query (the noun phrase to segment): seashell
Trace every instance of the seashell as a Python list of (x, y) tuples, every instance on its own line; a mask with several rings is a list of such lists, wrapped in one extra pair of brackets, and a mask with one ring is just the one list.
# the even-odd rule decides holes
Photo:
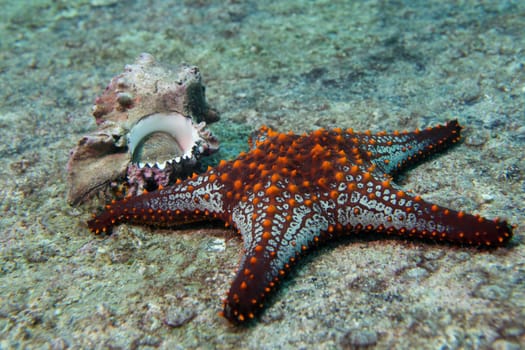
[(106, 190), (114, 183), (125, 183), (132, 194), (140, 193), (144, 189), (154, 189), (161, 185), (165, 186), (194, 171), (201, 157), (209, 155), (218, 150), (219, 142), (206, 126), (219, 120), (219, 114), (207, 104), (205, 97), (205, 88), (202, 83), (200, 70), (195, 66), (184, 64), (174, 67), (159, 64), (152, 55), (144, 53), (139, 56), (134, 64), (126, 65), (124, 71), (112, 79), (102, 94), (96, 98), (92, 111), (98, 130), (82, 137), (75, 148), (71, 150), (67, 167), (69, 190), (67, 201), (73, 205), (80, 204), (98, 192)]

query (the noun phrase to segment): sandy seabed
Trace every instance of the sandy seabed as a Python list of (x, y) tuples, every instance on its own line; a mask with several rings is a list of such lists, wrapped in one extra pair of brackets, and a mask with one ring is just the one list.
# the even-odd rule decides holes
[[(525, 4), (521, 1), (395, 1), (285, 1), (270, 5), (257, 1), (138, 1), (84, 0), (74, 1), (3, 1), (0, 25), (0, 156), (4, 166), (0, 170), (0, 348), (123, 348), (200, 349), (227, 348), (280, 349), (295, 348), (338, 349), (371, 348), (408, 349), (518, 349), (525, 346), (524, 156), (525, 132)], [(370, 236), (345, 238), (307, 255), (278, 291), (259, 320), (248, 328), (236, 328), (217, 315), (241, 254), (242, 242), (231, 230), (209, 224), (178, 230), (162, 230), (122, 225), (108, 238), (93, 237), (85, 222), (100, 204), (95, 201), (74, 209), (66, 204), (65, 166), (68, 154), (79, 138), (96, 127), (89, 108), (108, 82), (143, 51), (166, 63), (188, 62), (201, 68), (209, 102), (223, 114), (216, 128), (222, 129), (222, 153), (228, 158), (240, 151), (239, 125), (252, 131), (264, 124), (281, 131), (338, 127), (372, 131), (421, 128), (456, 118), (465, 126), (463, 143), (402, 175), (396, 181), (429, 201), (489, 217), (503, 217), (516, 226), (514, 238), (509, 246), (490, 251)]]

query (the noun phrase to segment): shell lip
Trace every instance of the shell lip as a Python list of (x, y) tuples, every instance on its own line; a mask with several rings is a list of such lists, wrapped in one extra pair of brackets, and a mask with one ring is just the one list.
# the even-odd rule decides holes
[[(155, 113), (143, 117), (132, 127), (127, 136), (128, 149), (131, 156), (131, 162), (138, 165), (141, 168), (156, 167), (162, 170), (167, 166), (175, 163), (179, 163), (183, 161), (191, 161), (192, 157), (196, 159), (195, 149), (203, 142), (207, 142), (200, 136), (198, 128), (193, 124), (192, 119), (176, 112), (168, 113)], [(141, 147), (145, 140), (155, 133), (161, 133), (169, 135), (173, 140), (181, 151), (181, 155), (168, 159), (164, 159), (153, 163), (141, 161), (138, 151)]]

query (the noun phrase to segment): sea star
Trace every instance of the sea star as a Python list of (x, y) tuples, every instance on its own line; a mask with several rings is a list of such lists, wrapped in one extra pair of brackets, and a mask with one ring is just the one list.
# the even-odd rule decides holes
[(89, 221), (89, 227), (94, 233), (110, 232), (113, 226), (123, 222), (161, 226), (171, 226), (207, 219), (220, 219), (237, 228), (244, 241), (244, 253), (239, 269), (224, 303), (223, 315), (233, 323), (240, 323), (253, 318), (260, 312), (269, 294), (301, 255), (312, 247), (341, 233), (376, 232), (470, 245), (501, 246), (512, 238), (512, 227), (504, 221), (486, 219), (426, 202), (420, 197), (407, 193), (391, 182), (393, 175), (420, 160), (459, 141), (461, 127), (455, 119), (446, 124), (419, 131), (370, 134), (338, 129), (330, 130), (320, 129), (304, 135), (278, 133), (264, 126), (252, 144), (252, 149), (230, 161), (221, 161), (217, 167), (208, 169), (205, 173), (178, 182), (173, 186), (108, 204), (104, 212)]

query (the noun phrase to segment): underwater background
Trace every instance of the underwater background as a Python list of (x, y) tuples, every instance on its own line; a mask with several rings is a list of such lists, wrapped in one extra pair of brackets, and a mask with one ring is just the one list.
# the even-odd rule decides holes
[[(256, 1), (127, 1), (105, 0), (51, 1), (0, 1), (0, 187), (0, 349), (21, 348), (134, 348), (189, 349), (242, 348), (265, 349), (309, 348), (324, 349), (384, 348), (395, 349), (518, 349), (525, 346), (525, 252), (523, 236), (525, 221), (525, 1), (516, 1)], [(517, 226), (511, 245), (493, 251), (370, 236), (349, 237), (330, 244), (306, 256), (283, 284), (259, 320), (248, 328), (235, 328), (218, 314), (242, 252), (242, 240), (230, 229), (210, 224), (171, 230), (122, 225), (111, 237), (96, 237), (89, 232), (86, 223), (101, 202), (71, 208), (66, 202), (66, 165), (70, 150), (81, 136), (96, 129), (90, 108), (107, 83), (143, 51), (165, 64), (189, 63), (200, 67), (209, 104), (221, 111), (221, 121), (211, 126), (221, 140), (220, 157), (229, 159), (247, 148), (247, 136), (264, 124), (286, 133), (338, 127), (371, 132), (424, 128), (455, 118), (465, 127), (463, 143), (398, 177), (397, 182), (432, 202), (492, 218), (501, 216)]]

